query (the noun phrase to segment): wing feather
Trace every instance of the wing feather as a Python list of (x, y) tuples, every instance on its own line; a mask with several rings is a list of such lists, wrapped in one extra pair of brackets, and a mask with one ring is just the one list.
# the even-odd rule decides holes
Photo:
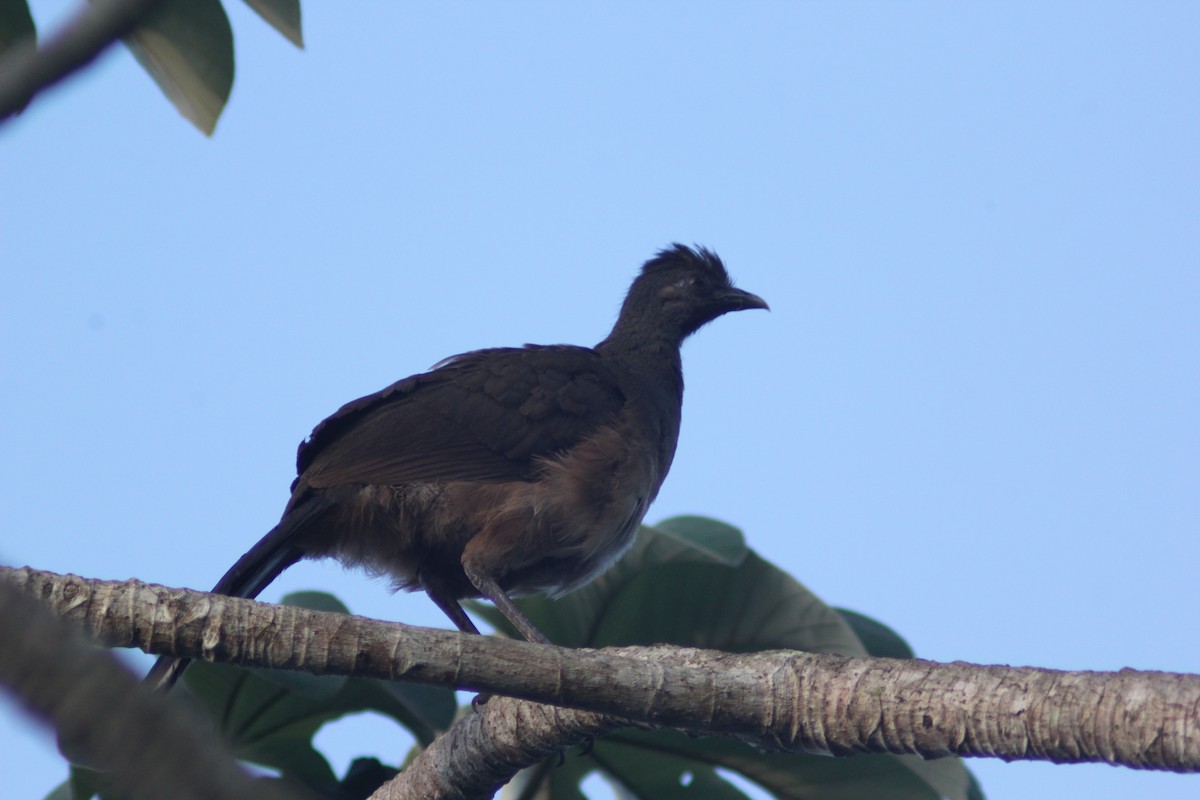
[(431, 371), (406, 378), (374, 394), (350, 402), (317, 426), (297, 454), (298, 473), (308, 485), (318, 488), (357, 483), (396, 485), (419, 482), (532, 480), (536, 475), (541, 459), (568, 450), (592, 432), (614, 420), (627, 399), (601, 356), (589, 348), (564, 346), (479, 350), (446, 360)]

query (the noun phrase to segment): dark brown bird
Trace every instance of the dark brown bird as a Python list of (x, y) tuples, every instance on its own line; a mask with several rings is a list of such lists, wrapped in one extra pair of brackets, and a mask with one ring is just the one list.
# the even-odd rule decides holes
[[(722, 261), (711, 251), (676, 245), (658, 252), (633, 282), (611, 334), (594, 348), (563, 345), (479, 350), (449, 358), (427, 373), (415, 375), (348, 404), (318, 425), (297, 452), (297, 477), (281, 520), (218, 581), (213, 592), (251, 599), (299, 559), (329, 557), (391, 577), (397, 589), (423, 589), (462, 632), (479, 633), (458, 600), (481, 596), (493, 601), (529, 641), (548, 641), (509, 599), (515, 595), (568, 592), (600, 574), (626, 550), (668, 472), (677, 445), (683, 388), (680, 345), (692, 332), (726, 312), (769, 307), (760, 297), (733, 287)], [(171, 685), (188, 661), (163, 656), (147, 678), (158, 687)]]

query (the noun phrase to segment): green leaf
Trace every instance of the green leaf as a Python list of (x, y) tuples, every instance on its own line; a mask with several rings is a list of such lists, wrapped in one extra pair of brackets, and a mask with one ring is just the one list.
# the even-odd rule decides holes
[(843, 608), (836, 608), (837, 613), (850, 625), (871, 656), (907, 659), (915, 658), (915, 654), (908, 643), (890, 627), (868, 616)]
[[(320, 699), (293, 692), (252, 671), (226, 665), (195, 661), (184, 674), (183, 681), (188, 691), (201, 705), (230, 744), (237, 757), (280, 770), (284, 776), (297, 778), (311, 786), (328, 787), (336, 784), (337, 780), (327, 762), (311, 745), (311, 739), (322, 724), (343, 714), (327, 699)], [(335, 677), (338, 682), (347, 679)]]
[(84, 767), (72, 765), (69, 771), (68, 779), (58, 786), (48, 794), (45, 800), (87, 800), (101, 793), (107, 785), (107, 776), (103, 773)]
[(693, 739), (676, 732), (649, 732), (624, 730), (604, 740), (667, 755), (709, 768), (722, 767), (739, 773), (779, 798), (834, 800), (868, 800), (885, 796), (889, 800), (936, 800), (941, 796), (965, 799), (969, 775), (961, 764), (952, 759), (932, 763), (951, 765), (959, 775), (958, 784), (932, 785), (913, 772), (905, 762), (912, 757), (897, 757), (885, 754), (866, 754), (837, 758), (819, 755), (762, 753), (737, 740), (720, 738)]
[[(534, 623), (554, 641), (569, 646), (597, 647), (659, 642), (740, 652), (782, 648), (860, 656), (873, 652), (892, 655), (908, 648), (899, 636), (881, 624), (862, 615), (832, 609), (790, 576), (746, 548), (737, 529), (699, 517), (683, 517), (642, 529), (629, 553), (595, 582), (557, 600), (531, 596), (517, 601)], [(621, 730), (603, 739), (571, 774), (546, 774), (554, 798), (577, 796), (566, 792), (565, 781), (580, 779), (593, 769), (601, 769), (635, 798), (699, 797), (742, 798), (741, 792), (715, 771), (730, 768), (782, 798), (845, 800), (885, 797), (891, 800), (975, 800), (972, 778), (959, 759), (927, 761), (914, 757), (868, 754), (839, 758), (811, 755), (761, 753), (734, 739), (694, 739), (674, 732)], [(471, 606), (497, 628), (515, 635), (505, 617), (492, 607), (476, 603)], [(855, 633), (862, 629), (866, 643)]]
[(26, 0), (0, 0), (0, 54), (4, 53), (18, 45), (31, 47), (36, 45), (36, 27)]
[(211, 135), (230, 94), (234, 76), (234, 56), (232, 31), (227, 17), (219, 0), (167, 0), (124, 40), (138, 61), (182, 115), (207, 135)]
[(747, 800), (746, 795), (733, 785), (719, 776), (712, 765), (694, 759), (647, 748), (638, 743), (631, 745), (614, 738), (599, 742), (595, 745), (592, 758), (609, 775), (635, 797), (650, 800)]
[(99, 794), (107, 785), (106, 777), (103, 773), (83, 767), (72, 766), (69, 781), (73, 797), (77, 800), (83, 800)]
[(445, 687), (385, 680), (363, 679), (350, 679), (339, 700), (343, 704), (365, 710), (376, 710), (394, 718), (408, 729), (422, 746), (430, 744), (437, 735), (448, 728), (453, 721), (457, 710), (457, 703), (453, 690)]
[[(563, 753), (561, 764), (558, 756), (554, 756), (521, 771), (505, 786), (500, 796), (505, 800), (534, 797), (545, 798), (552, 800), (589, 800), (580, 788), (583, 780), (590, 774), (596, 771), (595, 762), (590, 758), (577, 757), (567, 753)], [(534, 785), (549, 790), (537, 793), (533, 790)]]
[[(338, 782), (324, 756), (313, 747), (312, 738), (325, 723), (360, 711), (376, 711), (399, 721), (424, 747), (452, 723), (457, 707), (454, 692), (450, 689), (382, 680), (313, 675), (287, 670), (248, 669), (199, 661), (193, 663), (183, 675), (188, 697), (197, 704), (230, 743), (237, 757), (279, 770), (284, 778), (294, 779), (324, 792), (334, 792)], [(284, 597), (285, 604), (340, 613), (350, 613), (343, 603), (324, 592), (297, 592)]]
[(377, 759), (372, 757), (368, 758), (360, 757), (351, 762), (344, 777), (340, 783), (339, 797), (348, 800), (355, 798), (369, 798), (386, 782), (394, 778), (399, 773), (396, 769), (385, 765)]
[(970, 780), (970, 784), (967, 795), (967, 800), (985, 800), (985, 796), (977, 779), (973, 773), (968, 772), (968, 776)]
[(748, 551), (742, 531), (726, 523), (706, 517), (685, 515), (666, 519), (654, 526), (658, 531), (672, 534), (689, 542), (698, 548), (706, 550), (729, 566), (737, 566), (745, 556)]
[[(69, 778), (53, 789), (45, 796), (44, 800), (78, 800), (72, 789), (72, 780)], [(88, 800), (84, 798), (81, 800)]]
[[(453, 720), (457, 708), (452, 691), (441, 687), (395, 681), (355, 679), (342, 683), (329, 681), (327, 676), (315, 676), (288, 670), (259, 670), (257, 674), (293, 691), (313, 697), (331, 697), (339, 692), (343, 694), (341, 702), (382, 711), (391, 715), (408, 728), (422, 745), (428, 745), (439, 732), (446, 729)], [(282, 604), (323, 611), (350, 614), (350, 609), (332, 594), (318, 591), (301, 591), (288, 594), (281, 600)]]
[(237, 757), (279, 770), (284, 777), (297, 779), (312, 787), (324, 790), (338, 782), (325, 759), (312, 745), (312, 737), (326, 723), (356, 712), (371, 710), (390, 716), (409, 729), (424, 746), (451, 723), (456, 707), (453, 691), (437, 687), (416, 687), (385, 681), (327, 676), (308, 676), (308, 685), (298, 685), (297, 674), (270, 670), (249, 670), (226, 665), (195, 662), (183, 676), (187, 689), (230, 743)]
[(304, 47), (301, 25), (301, 10), (299, 0), (244, 0), (258, 15), (299, 48)]
[(334, 595), (326, 592), (308, 590), (310, 591), (299, 591), (287, 594), (281, 599), (281, 604), (313, 610), (347, 614), (351, 613), (348, 607)]
[[(867, 653), (842, 618), (791, 577), (740, 545), (741, 535), (734, 528), (698, 518), (684, 518), (687, 522), (669, 521), (671, 530), (643, 526), (633, 547), (613, 568), (587, 586), (554, 601), (540, 596), (517, 601), (530, 618), (553, 642), (572, 647), (600, 647), (625, 644), (669, 643), (742, 652), (783, 647), (809, 651), (861, 655)], [(506, 618), (492, 607), (473, 602), (472, 608), (503, 632), (516, 636)]]

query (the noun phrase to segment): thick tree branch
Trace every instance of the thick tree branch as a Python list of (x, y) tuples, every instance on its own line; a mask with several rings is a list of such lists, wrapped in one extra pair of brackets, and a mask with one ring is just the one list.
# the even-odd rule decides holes
[(149, 691), (108, 653), (85, 643), (77, 633), (6, 581), (0, 583), (0, 681), (29, 711), (53, 724), (65, 749), (107, 773), (124, 796), (140, 798), (185, 798), (198, 800), (279, 797), (246, 774), (213, 736), (204, 736), (206, 727), (191, 711)]
[(612, 730), (636, 724), (622, 718), (502, 697), (494, 697), (472, 713), (463, 715), (393, 779), (382, 786), (371, 796), (371, 800), (463, 800), (467, 798), (489, 798), (521, 769), (558, 755), (568, 747), (585, 744), (591, 739)]
[(1200, 676), (1145, 672), (1093, 673), (777, 652), (740, 655), (662, 647), (574, 650), (419, 628), (129, 582), (102, 582), (26, 570), (0, 570), (0, 575), (108, 644), (244, 664), (447, 684), (593, 711), (699, 734), (732, 735), (769, 748), (838, 754), (861, 752), (912, 753), (928, 758), (951, 755), (1076, 762), (1100, 761), (1140, 768), (1200, 772)]
[(133, 31), (139, 23), (162, 0), (93, 0), (83, 3), (77, 14), (41, 47), (16, 48), (0, 60), (0, 123), (23, 109), (34, 96), (90, 63), (101, 53), (123, 36)]

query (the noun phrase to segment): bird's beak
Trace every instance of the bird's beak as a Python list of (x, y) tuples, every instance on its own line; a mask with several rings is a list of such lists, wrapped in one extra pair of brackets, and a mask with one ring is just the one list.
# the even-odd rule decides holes
[(769, 305), (758, 295), (731, 287), (722, 294), (722, 300), (732, 310), (740, 310), (757, 309), (770, 310)]

